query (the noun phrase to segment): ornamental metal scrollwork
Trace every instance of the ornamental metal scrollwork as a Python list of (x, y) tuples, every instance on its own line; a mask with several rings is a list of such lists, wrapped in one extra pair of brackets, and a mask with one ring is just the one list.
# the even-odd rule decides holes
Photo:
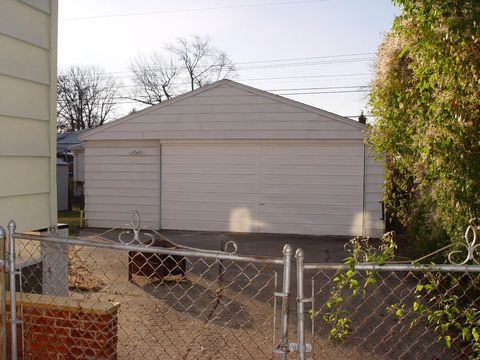
[(131, 216), (131, 223), (124, 226), (129, 226), (129, 229), (123, 230), (118, 236), (119, 242), (126, 245), (137, 244), (148, 247), (152, 246), (155, 241), (155, 236), (166, 241), (178, 249), (216, 253), (223, 253), (233, 255), (238, 251), (238, 245), (234, 240), (227, 241), (221, 251), (201, 249), (178, 244), (148, 226), (142, 226), (140, 214), (137, 209), (134, 209)]
[[(149, 230), (148, 228), (142, 227), (141, 223), (141, 219), (138, 210), (134, 209), (131, 216), (130, 229), (125, 230), (118, 234), (118, 238), (119, 242), (123, 244), (129, 245), (133, 243), (137, 243), (141, 245), (147, 246), (151, 246), (154, 242), (154, 238), (153, 234), (149, 233), (142, 233), (146, 238), (142, 236), (141, 230)], [(133, 236), (130, 240), (126, 240), (126, 235), (131, 235), (133, 231)]]
[(465, 233), (464, 238), (465, 242), (454, 245), (463, 247), (467, 250), (467, 254), (465, 259), (461, 262), (456, 262), (453, 258), (455, 255), (464, 253), (463, 249), (461, 250), (454, 250), (448, 254), (448, 259), (452, 265), (464, 265), (471, 261), (478, 265), (480, 265), (479, 259), (476, 258), (475, 253), (480, 244), (477, 243), (479, 226), (479, 219), (471, 219)]

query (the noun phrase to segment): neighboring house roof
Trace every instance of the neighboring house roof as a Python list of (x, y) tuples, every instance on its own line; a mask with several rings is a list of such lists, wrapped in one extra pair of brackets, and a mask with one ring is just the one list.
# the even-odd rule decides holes
[(69, 164), (58, 158), (56, 160), (56, 165), (59, 166), (69, 166)]
[(73, 148), (83, 147), (83, 140), (80, 139), (79, 136), (87, 131), (87, 129), (83, 129), (85, 130), (74, 131), (65, 133), (61, 133), (57, 134), (57, 153), (61, 153), (65, 151), (69, 150)]
[[(254, 95), (268, 99), (270, 102), (283, 105), (298, 112), (310, 113), (318, 115), (318, 119), (342, 124), (344, 128), (358, 132), (363, 132), (367, 127), (359, 122), (327, 111), (293, 100), (227, 79), (224, 79), (216, 82), (186, 93), (147, 108), (128, 115), (93, 129), (81, 135), (81, 140), (93, 140), (98, 138), (95, 134), (99, 134), (109, 131), (112, 133), (110, 138), (116, 138), (113, 133), (124, 124), (130, 123), (134, 124), (135, 120), (145, 116), (156, 115), (161, 122), (163, 113), (166, 113), (165, 109), (173, 105), (182, 105), (185, 103), (195, 107), (195, 102), (191, 102), (190, 99), (196, 96), (206, 96), (204, 94), (217, 88), (232, 88)], [(153, 138), (158, 135), (150, 134), (146, 131), (143, 136), (138, 134), (137, 138)], [(127, 139), (134, 139), (136, 130), (133, 125), (131, 135)], [(225, 104), (226, 107), (232, 104)], [(216, 105), (222, 105), (221, 103)]]

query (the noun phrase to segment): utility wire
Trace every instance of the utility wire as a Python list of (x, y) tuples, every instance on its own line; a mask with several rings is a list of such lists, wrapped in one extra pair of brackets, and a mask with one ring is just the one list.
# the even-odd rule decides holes
[(203, 8), (181, 9), (172, 10), (154, 11), (148, 12), (130, 13), (112, 14), (100, 15), (88, 16), (70, 17), (60, 18), (59, 21), (85, 20), (89, 19), (112, 18), (124, 17), (141, 16), (162, 14), (181, 13), (201, 12), (221, 10), (260, 7), (279, 6), (286, 5), (301, 4), (323, 2), (330, 1), (328, 0), (303, 0), (299, 1), (286, 1), (282, 2), (262, 3), (253, 4), (235, 5), (227, 6), (211, 7)]
[[(294, 93), (276, 93), (274, 94), (282, 96), (297, 95), (308, 95), (327, 94), (331, 94), (352, 93), (364, 93), (370, 91), (368, 90), (363, 90), (359, 89), (357, 90), (335, 91), (321, 91)], [(112, 98), (121, 100), (119, 101), (108, 103), (105, 104), (140, 104), (142, 103), (138, 101), (130, 100), (125, 97), (116, 97)]]
[[(291, 93), (291, 95), (302, 94), (321, 94), (349, 92), (365, 92), (369, 91), (370, 85), (358, 85), (354, 86), (341, 86), (319, 87), (309, 87), (291, 88), (273, 89), (263, 90), (265, 91), (275, 93), (287, 91), (295, 91), (295, 93)], [(116, 96), (112, 98), (115, 99), (125, 100), (127, 96)], [(311, 90), (329, 90), (320, 92)], [(277, 95), (287, 95), (283, 93)], [(203, 97), (215, 97), (217, 96), (209, 96)], [(343, 91), (337, 91), (337, 89), (341, 90)], [(300, 93), (297, 91), (303, 91)], [(121, 88), (126, 88), (125, 86)], [(341, 89), (346, 89), (344, 91)], [(356, 89), (352, 90), (349, 89)]]
[[(336, 61), (307, 62), (301, 63), (271, 64), (273, 65), (263, 65), (248, 67), (242, 67), (236, 68), (237, 71), (254, 70), (259, 70), (274, 69), (290, 67), (300, 67), (320, 65), (331, 64), (347, 63), (368, 61), (373, 58), (361, 58), (359, 59), (348, 59)], [(106, 75), (109, 75), (113, 78), (118, 80), (127, 79), (135, 79), (135, 74), (130, 71), (119, 71), (117, 72), (102, 72)], [(146, 70), (153, 73), (158, 70), (154, 68)], [(350, 76), (348, 75), (338, 74), (334, 76)], [(70, 76), (68, 73), (62, 75), (68, 77)], [(291, 78), (303, 78), (301, 77), (288, 77)], [(324, 75), (318, 77), (329, 77)], [(308, 76), (303, 77), (308, 79)]]
[(363, 53), (341, 54), (337, 55), (319, 56), (312, 57), (292, 58), (282, 59), (264, 60), (258, 61), (238, 62), (234, 64), (244, 64), (265, 63), (273, 62), (294, 61), (303, 60), (322, 59), (342, 57), (362, 56), (373, 55), (376, 53), (372, 52), (366, 52), (368, 53)]
[[(237, 62), (233, 64), (234, 66), (239, 65), (247, 65), (254, 64), (271, 63), (291, 61), (307, 60), (318, 59), (333, 59), (325, 62), (327, 63), (334, 62), (341, 62), (364, 61), (364, 59), (371, 59), (371, 57), (365, 58), (366, 55), (373, 55), (374, 53), (370, 52), (368, 53), (363, 53), (341, 54), (337, 55), (317, 56), (312, 57), (292, 58), (280, 59), (264, 60), (241, 62)], [(124, 73), (132, 74), (132, 70), (125, 70), (121, 71), (117, 71), (103, 72), (106, 74), (126, 74)], [(156, 72), (160, 68), (151, 67), (147, 71)], [(361, 58), (339, 59), (334, 58), (350, 57), (354, 57), (356, 56), (362, 56)], [(285, 64), (271, 64), (272, 67), (275, 67), (279, 65), (287, 65)], [(311, 62), (307, 63), (291, 63), (294, 64), (310, 64)], [(196, 68), (203, 68), (201, 65)], [(261, 66), (270, 66), (268, 65), (258, 65)]]

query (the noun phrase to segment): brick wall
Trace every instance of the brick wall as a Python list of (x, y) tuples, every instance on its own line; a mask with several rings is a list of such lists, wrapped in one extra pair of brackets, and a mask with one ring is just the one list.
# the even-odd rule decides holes
[[(29, 294), (17, 294), (17, 304), (23, 305), (23, 318), (20, 312), (20, 306), (17, 305), (17, 317), (24, 320), (24, 353), (22, 355), (21, 327), (17, 325), (18, 352), (19, 358), (23, 355), (25, 360), (113, 360), (117, 359), (117, 313), (119, 305), (115, 304), (76, 300), (69, 298)], [(7, 320), (7, 350), (10, 346), (10, 324)], [(7, 319), (9, 319), (9, 307), (7, 303)]]

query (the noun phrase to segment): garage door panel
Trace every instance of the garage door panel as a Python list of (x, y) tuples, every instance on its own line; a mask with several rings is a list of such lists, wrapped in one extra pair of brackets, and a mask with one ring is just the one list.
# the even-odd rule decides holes
[(323, 204), (296, 204), (274, 203), (265, 203), (262, 207), (262, 213), (268, 213), (295, 214), (300, 215), (304, 214), (311, 215), (309, 214), (321, 216), (324, 215), (329, 215), (333, 213), (337, 214), (341, 214), (345, 216), (354, 216), (356, 213), (355, 209), (348, 206), (337, 205)]
[(355, 220), (354, 217), (356, 216), (348, 215), (334, 215), (330, 214), (326, 215), (304, 214), (297, 214), (275, 213), (262, 212), (262, 221), (271, 224), (285, 223), (296, 224), (306, 224), (322, 226), (328, 225), (343, 226), (349, 226)]
[[(340, 162), (344, 165), (353, 166), (357, 166), (361, 163), (362, 159), (356, 156), (334, 155), (288, 155), (289, 161), (298, 166), (330, 166), (334, 162)], [(266, 155), (262, 154), (260, 162), (261, 165), (285, 165), (285, 155)]]
[(322, 185), (309, 185), (301, 184), (303, 185), (293, 184), (261, 184), (260, 191), (261, 194), (268, 195), (278, 194), (309, 195), (313, 194), (320, 195), (331, 195), (350, 196), (354, 196), (358, 195), (358, 191), (362, 190), (355, 187), (350, 186)]
[(362, 198), (360, 193), (354, 196), (344, 195), (325, 195), (313, 194), (309, 195), (287, 194), (261, 194), (260, 199), (262, 204), (263, 203), (284, 204), (286, 206), (298, 204), (309, 205), (307, 204), (314, 205), (319, 204), (319, 203), (331, 205), (344, 205), (349, 207), (353, 204), (357, 203), (361, 206)]
[[(193, 176), (190, 180), (195, 180), (194, 175), (213, 174), (244, 174), (256, 175), (257, 171), (256, 166), (252, 165), (224, 165), (220, 164), (218, 165), (212, 164), (211, 166), (199, 165), (197, 164), (193, 165), (183, 164), (179, 165), (175, 164), (164, 164), (164, 175), (173, 174), (183, 174)], [(168, 177), (165, 178), (168, 180)]]
[(363, 176), (362, 174), (357, 175), (353, 176), (346, 176), (340, 177), (336, 175), (325, 175), (327, 174), (317, 175), (291, 174), (286, 175), (264, 174), (260, 174), (260, 183), (264, 185), (276, 184), (317, 185), (321, 186), (326, 185), (351, 186), (353, 182), (353, 184), (362, 182)]
[(287, 144), (277, 145), (267, 144), (163, 145), (162, 158), (162, 227), (170, 229), (286, 233), (336, 235), (361, 235), (361, 226), (363, 178), (363, 145), (359, 142), (355, 144)]
[(255, 194), (246, 194), (224, 193), (220, 193), (184, 192), (177, 192), (167, 191), (162, 196), (162, 201), (168, 202), (169, 201), (173, 202), (176, 201), (201, 201), (207, 203), (214, 203), (221, 202), (230, 203), (232, 207), (235, 207), (237, 203), (246, 201), (257, 202), (258, 196)]
[(251, 194), (257, 192), (259, 186), (255, 183), (242, 183), (234, 182), (226, 184), (227, 183), (207, 183), (203, 182), (197, 183), (187, 183), (169, 182), (165, 184), (171, 192), (188, 192), (190, 193), (195, 192), (218, 193), (226, 194), (230, 193), (247, 194)]
[(185, 176), (182, 174), (166, 174), (164, 177), (164, 182), (171, 184), (213, 184), (229, 184), (233, 186), (240, 184), (259, 184), (256, 176), (249, 175), (235, 174), (204, 174), (200, 177), (197, 176), (193, 181), (191, 177)]
[(260, 147), (260, 155), (259, 168), (261, 185), (259, 193), (261, 206), (259, 210), (260, 228), (262, 232), (335, 235), (361, 235), (363, 176), (363, 146), (360, 142), (355, 144), (349, 143), (335, 143), (303, 145), (299, 144), (280, 146), (265, 145)]
[(164, 212), (168, 212), (169, 210), (186, 211), (207, 211), (229, 213), (234, 209), (240, 208), (244, 208), (255, 209), (258, 205), (257, 201), (251, 202), (241, 201), (243, 202), (237, 202), (235, 207), (232, 207), (231, 203), (226, 201), (222, 202), (217, 201), (217, 202), (191, 201), (164, 201), (165, 208)]
[(293, 164), (285, 165), (266, 165), (262, 166), (261, 170), (261, 174), (282, 175), (287, 175), (302, 174), (307, 176), (310, 175), (322, 175), (341, 176), (345, 176), (358, 175), (363, 173), (363, 165), (351, 166), (344, 166), (338, 163), (327, 167), (325, 166), (306, 166)]
[(257, 231), (258, 195), (257, 147), (250, 145), (193, 145), (184, 144), (180, 145), (164, 145), (162, 168), (162, 227), (170, 229), (180, 229), (222, 231), (235, 231), (244, 232)]
[(257, 220), (252, 218), (252, 210), (246, 207), (237, 207), (231, 209), (228, 211), (219, 211), (205, 210), (200, 212), (196, 209), (184, 210), (177, 210), (165, 209), (163, 218), (168, 219), (175, 219), (184, 216), (191, 219), (194, 218), (200, 221), (219, 221), (229, 223), (232, 221), (240, 221), (244, 222), (247, 221), (252, 222)]

